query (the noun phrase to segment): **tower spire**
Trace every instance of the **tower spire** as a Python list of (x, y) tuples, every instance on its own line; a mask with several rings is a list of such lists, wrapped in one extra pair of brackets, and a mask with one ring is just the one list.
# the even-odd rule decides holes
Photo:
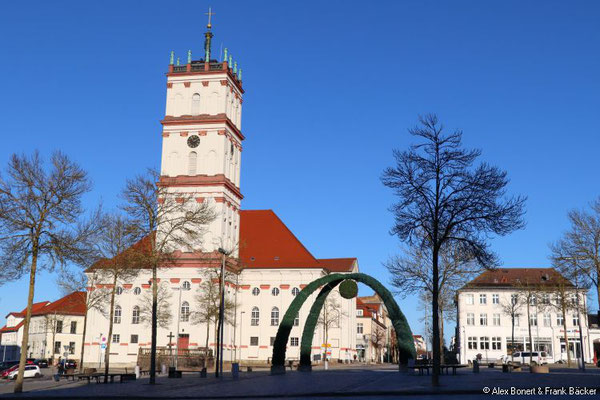
[(212, 11), (211, 7), (209, 7), (208, 13), (205, 13), (208, 17), (207, 31), (205, 34), (205, 42), (204, 46), (205, 50), (205, 63), (210, 63), (211, 49), (211, 40), (213, 36), (212, 32), (211, 31), (212, 26), (211, 22), (211, 18), (214, 14), (215, 15)]

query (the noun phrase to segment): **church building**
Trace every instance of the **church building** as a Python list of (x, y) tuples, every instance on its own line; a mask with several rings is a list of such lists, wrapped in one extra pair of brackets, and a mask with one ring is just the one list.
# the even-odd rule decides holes
[[(299, 291), (312, 281), (329, 273), (358, 273), (357, 258), (316, 258), (272, 210), (242, 210), (241, 165), (244, 136), (242, 129), (243, 84), (241, 71), (225, 49), (220, 61), (211, 54), (212, 29), (209, 23), (205, 38), (204, 58), (192, 61), (191, 51), (187, 55), (187, 64), (181, 64), (172, 53), (166, 81), (166, 110), (162, 125), (162, 152), (160, 186), (171, 192), (192, 195), (196, 201), (209, 203), (218, 216), (207, 228), (200, 247), (177, 253), (180, 261), (176, 266), (159, 269), (159, 283), (171, 294), (168, 301), (173, 318), (168, 326), (159, 326), (157, 344), (160, 354), (173, 351), (177, 354), (197, 351), (215, 350), (215, 327), (195, 320), (202, 283), (208, 279), (206, 271), (220, 265), (219, 248), (230, 249), (232, 258), (238, 260), (237, 274), (227, 277), (226, 294), (234, 305), (228, 312), (228, 321), (224, 327), (223, 360), (265, 363), (272, 357), (274, 337), (287, 308)], [(118, 283), (112, 338), (107, 337), (109, 323), (105, 311), (89, 310), (85, 347), (85, 364), (96, 368), (102, 363), (107, 341), (111, 341), (111, 366), (134, 366), (142, 355), (148, 353), (151, 345), (151, 327), (140, 318), (140, 303), (146, 293), (151, 293), (150, 270), (143, 270), (138, 276)], [(356, 299), (344, 300), (335, 289), (330, 296), (336, 310), (335, 321), (328, 325), (327, 334), (321, 323), (317, 325), (312, 349), (314, 362), (321, 360), (325, 351), (331, 360), (353, 361), (356, 351)], [(303, 306), (291, 332), (287, 350), (287, 359), (299, 359), (303, 326), (309, 310), (316, 297), (315, 292)]]

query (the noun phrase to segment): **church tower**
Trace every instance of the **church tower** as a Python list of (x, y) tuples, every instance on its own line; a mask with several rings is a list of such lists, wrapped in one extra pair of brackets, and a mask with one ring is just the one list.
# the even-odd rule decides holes
[(187, 64), (180, 64), (179, 56), (176, 62), (172, 51), (167, 77), (166, 113), (163, 120), (161, 176), (159, 184), (172, 192), (191, 194), (199, 202), (209, 202), (218, 215), (209, 228), (203, 240), (202, 248), (193, 251), (213, 252), (220, 247), (233, 251), (233, 256), (237, 256), (237, 248), (239, 243), (240, 207), (243, 196), (240, 191), (240, 174), (242, 143), (244, 137), (241, 132), (241, 114), (243, 90), (240, 71), (225, 48), (222, 61), (215, 59), (211, 52), (212, 33), (209, 12), (209, 21), (205, 35), (204, 58), (192, 61), (191, 49), (187, 54)]

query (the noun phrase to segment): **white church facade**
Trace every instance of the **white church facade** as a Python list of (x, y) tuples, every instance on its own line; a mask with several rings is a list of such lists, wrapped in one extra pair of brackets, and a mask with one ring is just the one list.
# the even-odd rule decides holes
[[(197, 309), (197, 299), (202, 282), (207, 279), (206, 270), (218, 266), (221, 258), (217, 248), (231, 249), (233, 257), (239, 260), (239, 274), (226, 282), (226, 294), (235, 304), (230, 320), (224, 327), (224, 361), (268, 362), (272, 355), (274, 337), (288, 307), (297, 293), (310, 282), (328, 273), (358, 273), (358, 261), (354, 258), (316, 259), (272, 210), (242, 210), (241, 175), (241, 159), (243, 138), (241, 120), (244, 91), (240, 72), (226, 53), (223, 62), (210, 58), (210, 39), (213, 35), (208, 31), (204, 60), (192, 61), (189, 52), (187, 65), (175, 64), (172, 56), (166, 83), (166, 110), (162, 125), (162, 152), (160, 185), (169, 191), (190, 194), (199, 202), (208, 202), (218, 216), (207, 228), (201, 247), (180, 252), (177, 266), (159, 269), (159, 283), (170, 292), (169, 305), (173, 319), (169, 326), (158, 328), (157, 347), (164, 349), (193, 349), (215, 348), (215, 326), (195, 322), (192, 316)], [(135, 366), (141, 349), (149, 349), (151, 342), (150, 327), (140, 318), (138, 305), (144, 294), (151, 291), (150, 271), (143, 270), (136, 278), (118, 283), (112, 338), (107, 337), (109, 323), (105, 311), (89, 310), (85, 346), (85, 364), (95, 367), (102, 363), (107, 341), (111, 341), (111, 366)], [(343, 299), (335, 290), (331, 295), (339, 305), (339, 318), (328, 331), (328, 351), (330, 359), (353, 360), (356, 353), (356, 299)], [(291, 332), (287, 350), (287, 359), (299, 359), (300, 343), (305, 320), (316, 293), (303, 306)], [(320, 323), (316, 329), (313, 345), (313, 359), (320, 359), (325, 335)]]

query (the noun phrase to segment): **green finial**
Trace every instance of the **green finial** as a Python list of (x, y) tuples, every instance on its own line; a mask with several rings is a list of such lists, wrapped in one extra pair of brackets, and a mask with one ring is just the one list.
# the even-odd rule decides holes
[(173, 65), (174, 63), (174, 51), (171, 51), (170, 56), (170, 64), (168, 65)]
[(233, 63), (232, 62), (232, 58), (231, 54), (229, 54), (229, 58), (228, 63), (230, 68)]
[(233, 70), (234, 74), (237, 74), (237, 62), (234, 62), (234, 66)]
[(187, 63), (190, 64), (191, 64), (192, 60), (192, 51), (190, 50), (188, 50)]
[(226, 47), (224, 50), (224, 59), (222, 59), (226, 62), (227, 62), (228, 54), (228, 50)]
[(180, 59), (178, 56), (177, 59), (176, 65), (179, 66), (180, 64)]
[(242, 70), (240, 67), (238, 74), (238, 78), (241, 82), (242, 80)]

